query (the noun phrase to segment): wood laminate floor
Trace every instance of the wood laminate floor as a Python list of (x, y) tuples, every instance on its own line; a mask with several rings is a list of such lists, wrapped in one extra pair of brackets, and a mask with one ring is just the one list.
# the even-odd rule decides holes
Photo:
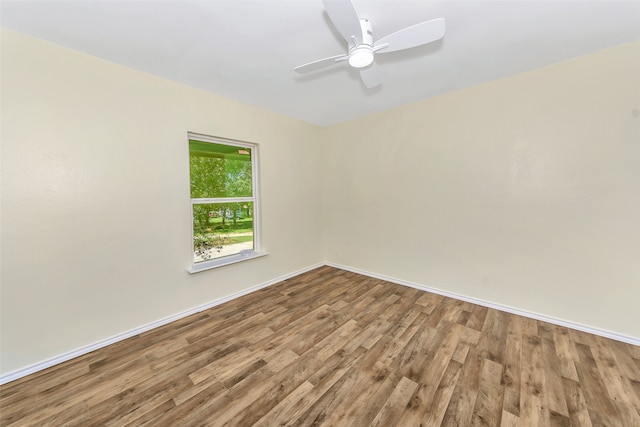
[(323, 267), (0, 387), (1, 426), (285, 426), (640, 426), (640, 348), (635, 346), (328, 267)]

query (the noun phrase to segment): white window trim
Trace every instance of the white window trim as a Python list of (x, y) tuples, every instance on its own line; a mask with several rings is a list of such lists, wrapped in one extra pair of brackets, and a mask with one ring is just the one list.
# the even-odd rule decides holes
[[(190, 199), (191, 227), (191, 239), (190, 243), (191, 251), (191, 265), (186, 269), (191, 274), (268, 255), (268, 253), (261, 250), (260, 234), (261, 217), (260, 219), (259, 184), (259, 146), (258, 144), (189, 132), (188, 133), (188, 140), (197, 140), (199, 141), (248, 148), (252, 150), (251, 162), (252, 170), (252, 197)], [(193, 218), (193, 204), (221, 203), (222, 201), (227, 202), (253, 202), (253, 226), (254, 250), (244, 250), (239, 253), (196, 263), (193, 248), (194, 235)]]
[(206, 261), (200, 262), (187, 268), (187, 271), (191, 274), (200, 272), (223, 266), (261, 257), (268, 255), (268, 252), (253, 250), (249, 250), (247, 251), (242, 251), (238, 254), (228, 256)]

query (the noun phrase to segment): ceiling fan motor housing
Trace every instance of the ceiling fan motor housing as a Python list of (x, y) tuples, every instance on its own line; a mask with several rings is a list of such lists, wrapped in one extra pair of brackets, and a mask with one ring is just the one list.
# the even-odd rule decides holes
[(369, 66), (373, 61), (374, 56), (373, 45), (372, 23), (366, 19), (360, 19), (360, 24), (362, 32), (362, 43), (354, 46), (350, 48), (348, 61), (350, 65), (356, 68), (363, 68)]

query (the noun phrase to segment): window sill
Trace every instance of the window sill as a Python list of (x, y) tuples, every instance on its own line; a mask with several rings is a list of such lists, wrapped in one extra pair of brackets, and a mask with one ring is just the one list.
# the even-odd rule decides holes
[(186, 269), (191, 274), (211, 269), (244, 261), (261, 257), (268, 255), (268, 252), (256, 251), (249, 251), (249, 252), (232, 255), (217, 259), (202, 262), (191, 266)]

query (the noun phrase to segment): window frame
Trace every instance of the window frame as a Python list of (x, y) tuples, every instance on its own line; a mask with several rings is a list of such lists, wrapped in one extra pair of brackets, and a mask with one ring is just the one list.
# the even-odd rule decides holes
[[(261, 222), (260, 218), (259, 187), (259, 144), (190, 132), (188, 132), (187, 145), (190, 140), (195, 140), (201, 142), (225, 145), (241, 148), (251, 149), (252, 189), (252, 196), (246, 197), (191, 198), (191, 169), (189, 165), (189, 190), (191, 229), (190, 236), (191, 264), (187, 269), (189, 273), (195, 273), (267, 255), (262, 249), (260, 235)], [(238, 253), (196, 263), (196, 257), (194, 249), (194, 204), (201, 204), (224, 203), (227, 202), (248, 202), (253, 203), (253, 250), (243, 250)]]

